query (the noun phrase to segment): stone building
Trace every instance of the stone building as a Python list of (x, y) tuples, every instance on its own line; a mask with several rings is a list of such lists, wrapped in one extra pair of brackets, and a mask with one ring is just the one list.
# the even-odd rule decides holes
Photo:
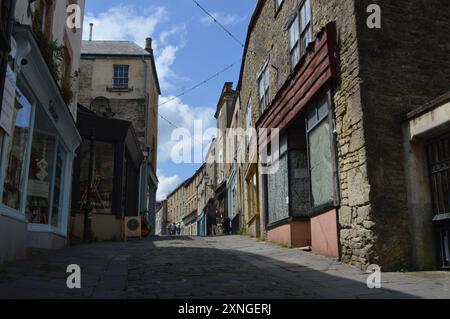
[[(259, 131), (258, 144), (260, 153), (267, 151), (269, 162), (244, 166), (247, 201), (246, 217), (249, 228), (256, 220), (256, 230), (266, 234), (269, 240), (300, 246), (312, 246), (313, 251), (363, 267), (373, 263), (381, 265), (384, 270), (414, 267), (420, 269), (439, 267), (429, 252), (435, 239), (430, 220), (427, 229), (419, 229), (422, 211), (410, 204), (418, 190), (408, 185), (411, 167), (402, 151), (405, 146), (402, 121), (408, 113), (448, 91), (450, 81), (449, 28), (450, 3), (441, 0), (395, 1), (387, 2), (368, 0), (293, 0), (269, 1), (259, 0), (250, 22), (238, 88), (243, 119), (249, 114), (247, 122), (258, 128), (280, 128), (279, 148)], [(370, 28), (368, 7), (375, 3), (381, 7), (381, 29)], [(274, 174), (260, 174), (262, 168), (277, 168)], [(450, 117), (445, 111), (443, 117)]]
[(181, 228), (182, 224), (182, 220), (185, 214), (185, 208), (186, 194), (185, 181), (167, 196), (167, 200), (168, 222), (170, 224), (175, 224)]
[(216, 211), (216, 199), (217, 180), (216, 176), (218, 167), (216, 161), (216, 148), (217, 146), (216, 139), (213, 139), (210, 145), (205, 158), (204, 171), (202, 183), (198, 186), (199, 199), (198, 203), (199, 207), (198, 235), (203, 236), (211, 235), (211, 221), (215, 219)]
[(168, 235), (168, 217), (167, 206), (167, 202), (168, 201), (164, 200), (163, 201), (157, 202), (156, 207), (157, 212), (156, 214), (155, 231), (155, 235), (159, 236), (164, 235)]
[(215, 195), (218, 214), (223, 217), (229, 216), (229, 201), (228, 203), (229, 196), (228, 179), (230, 170), (233, 164), (233, 153), (227, 140), (229, 131), (233, 117), (236, 104), (237, 93), (233, 88), (233, 83), (227, 81), (224, 85), (217, 107), (215, 117), (217, 122), (218, 136), (215, 142), (215, 150), (217, 170), (216, 173), (216, 195)]
[(156, 195), (158, 181), (156, 176), (157, 162), (158, 105), (160, 90), (151, 38), (146, 38), (145, 50), (133, 43), (125, 41), (83, 41), (81, 56), (80, 94), (79, 103), (98, 114), (128, 121), (132, 123), (141, 147), (142, 154), (145, 158), (140, 167), (140, 177), (141, 183), (139, 193), (139, 213), (143, 215), (149, 214), (152, 226), (154, 226)]
[(185, 208), (185, 212), (182, 219), (183, 221), (183, 235), (196, 236), (198, 235), (198, 218), (200, 214), (198, 209), (199, 207), (200, 196), (199, 195), (199, 187), (203, 182), (204, 173), (205, 165), (202, 165), (195, 173), (192, 177), (185, 182), (185, 193), (186, 199)]
[[(0, 203), (0, 263), (24, 257), (28, 249), (50, 249), (63, 247), (67, 244), (72, 174), (72, 166), (75, 152), (81, 141), (75, 122), (77, 110), (79, 56), (81, 48), (82, 29), (69, 24), (68, 5), (77, 5), (77, 19), (82, 27), (84, 0), (74, 1), (34, 1), (18, 0), (16, 6), (14, 16), (15, 21), (10, 40), (11, 46), (7, 67), (7, 74), (0, 118), (0, 143), (2, 147), (0, 161)], [(12, 1), (1, 1), (2, 14), (2, 26), (5, 6)]]

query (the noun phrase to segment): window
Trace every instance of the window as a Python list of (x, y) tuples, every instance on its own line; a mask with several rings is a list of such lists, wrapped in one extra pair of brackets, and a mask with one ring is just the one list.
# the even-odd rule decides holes
[(306, 49), (310, 42), (312, 42), (312, 32), (311, 13), (311, 9), (310, 0), (305, 0), (302, 4), (299, 9), (298, 15), (292, 23), (289, 29), (289, 43), (291, 62), (292, 68), (295, 68), (301, 57), (306, 53)]
[[(279, 169), (274, 170), (273, 174), (267, 174), (265, 180), (267, 184), (267, 188), (268, 194), (267, 198), (268, 210), (268, 223), (271, 224), (284, 220), (290, 216), (289, 197), (289, 177), (287, 143), (287, 137), (283, 134), (280, 140), (279, 150), (273, 150), (274, 146), (270, 145), (268, 147), (268, 156), (271, 158), (267, 167), (275, 168)], [(276, 156), (276, 151), (280, 153)]]
[(261, 114), (265, 111), (269, 104), (269, 87), (270, 83), (269, 72), (268, 63), (264, 68), (261, 74), (258, 79), (259, 92), (260, 106)]
[(113, 88), (118, 89), (128, 89), (129, 81), (129, 66), (127, 65), (115, 65), (114, 68), (113, 84)]
[[(91, 188), (91, 206), (95, 209), (97, 214), (112, 214), (113, 184), (114, 179), (115, 153), (115, 149), (114, 144), (105, 142), (95, 141), (94, 148), (94, 157), (93, 178)], [(85, 210), (87, 203), (89, 172), (90, 146), (90, 140), (83, 140), (81, 147), (81, 162), (80, 185), (81, 210)]]
[(31, 121), (32, 107), (28, 100), (18, 91), (16, 91), (16, 98), (13, 113), (13, 122), (9, 144), (7, 152), (8, 156), (6, 166), (6, 171), (3, 194), (3, 204), (15, 210), (20, 210), (20, 206), (24, 190), (24, 186), (26, 159), (28, 151)]
[(246, 112), (246, 125), (247, 135), (248, 139), (247, 144), (250, 144), (250, 142), (252, 138), (252, 132), (253, 132), (252, 128), (253, 124), (252, 115), (252, 104), (250, 99)]
[(277, 13), (283, 3), (284, 0), (275, 0), (275, 10)]
[(35, 131), (33, 138), (28, 185), (27, 199), (26, 216), (29, 223), (42, 224), (48, 225), (50, 221), (51, 211), (51, 202), (52, 182), (54, 174), (53, 170), (55, 160), (56, 140), (53, 136)]
[(335, 185), (334, 176), (334, 169), (332, 151), (333, 147), (331, 141), (332, 128), (329, 119), (329, 106), (327, 94), (324, 94), (308, 108), (307, 123), (309, 154), (311, 189), (311, 197), (312, 209), (316, 208), (334, 203), (334, 189)]

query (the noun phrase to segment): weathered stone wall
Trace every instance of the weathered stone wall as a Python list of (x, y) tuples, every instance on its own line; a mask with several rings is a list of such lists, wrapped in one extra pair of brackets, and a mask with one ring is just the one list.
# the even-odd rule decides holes
[[(275, 11), (275, 1), (265, 0), (263, 4), (259, 15), (252, 29), (248, 42), (248, 49), (245, 58), (242, 77), (240, 85), (240, 99), (241, 111), (239, 116), (242, 127), (245, 127), (245, 123), (247, 107), (251, 101), (253, 117), (253, 124), (254, 126), (261, 115), (259, 104), (258, 85), (257, 77), (265, 63), (269, 61), (269, 70), (270, 88), (269, 95), (271, 101), (285, 82), (291, 73), (290, 59), (289, 54), (289, 34), (285, 27), (293, 18), (297, 1), (293, 0), (284, 0), (283, 5), (277, 13)], [(250, 225), (249, 231), (254, 235), (265, 234), (264, 221), (258, 222), (257, 225)], [(261, 217), (264, 218), (264, 200), (262, 182), (260, 178), (260, 205)], [(242, 165), (242, 171), (244, 175), (250, 165)]]
[(331, 21), (336, 21), (337, 33), (337, 47), (338, 75), (333, 87), (336, 128), (336, 138), (338, 157), (338, 170), (341, 206), (338, 213), (339, 227), (339, 237), (341, 260), (361, 267), (372, 262), (372, 256), (375, 237), (372, 228), (374, 224), (370, 216), (371, 209), (369, 196), (370, 188), (368, 181), (368, 174), (362, 117), (361, 94), (360, 62), (358, 48), (358, 36), (354, 4), (353, 0), (336, 1), (324, 0), (313, 0), (312, 4), (314, 28), (314, 33), (318, 32), (325, 25)]
[[(337, 134), (338, 164), (340, 190), (342, 207), (339, 213), (341, 257), (344, 262), (348, 262), (358, 265), (365, 265), (370, 262), (374, 238), (372, 230), (373, 223), (370, 218), (369, 188), (363, 128), (360, 86), (359, 62), (355, 12), (353, 0), (311, 0), (313, 25), (313, 32), (315, 36), (329, 22), (336, 21), (338, 39), (337, 54), (339, 74), (332, 88), (334, 95), (334, 104)], [(270, 98), (272, 99), (291, 74), (289, 55), (288, 32), (286, 27), (293, 17), (297, 1), (291, 0), (285, 0), (281, 9), (275, 17), (273, 1), (266, 1), (249, 41), (249, 52), (247, 53), (242, 82), (241, 95), (242, 108), (244, 112), (250, 97), (253, 103), (255, 121), (259, 117), (258, 98), (258, 90), (256, 77), (262, 65), (270, 55), (270, 65), (274, 65), (278, 71), (271, 67), (270, 74)]]
[[(361, 66), (360, 75), (362, 79), (361, 94), (364, 116), (364, 135), (370, 187), (369, 199), (371, 203), (370, 213), (376, 239), (371, 262), (377, 262), (386, 269), (398, 269), (411, 266), (411, 245), (405, 181), (405, 162), (402, 152), (402, 134), (400, 120), (405, 113), (450, 90), (450, 2), (443, 0), (417, 0), (413, 1), (403, 0), (360, 0), (355, 2), (358, 21), (358, 35)], [(382, 11), (382, 28), (378, 30), (368, 29), (366, 25), (367, 14), (366, 7), (373, 3), (378, 3)]]
[[(141, 57), (123, 57), (114, 58), (97, 56), (93, 57), (83, 56), (80, 63), (81, 72), (79, 82), (79, 103), (88, 108), (94, 98), (101, 96), (108, 98), (110, 101), (111, 107), (117, 118), (133, 122), (133, 125), (143, 149), (145, 145), (145, 68)], [(152, 64), (147, 59), (147, 88), (149, 96), (148, 128), (147, 135), (148, 146), (150, 147), (150, 155), (149, 162), (156, 173), (157, 149), (158, 115), (159, 94), (157, 91), (156, 80), (153, 76)], [(130, 66), (129, 83), (131, 90), (130, 92), (113, 92), (107, 89), (112, 85), (113, 68), (114, 64), (125, 64)]]
[(94, 62), (96, 60), (86, 59), (81, 59), (80, 64), (79, 87), (79, 93), (78, 100), (79, 104), (83, 105), (84, 107), (89, 108), (92, 100), (92, 77)]

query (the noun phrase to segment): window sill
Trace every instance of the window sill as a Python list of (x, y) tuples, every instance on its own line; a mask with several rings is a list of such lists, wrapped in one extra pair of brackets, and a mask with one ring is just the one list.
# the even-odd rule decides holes
[(107, 91), (109, 92), (126, 93), (132, 92), (134, 91), (134, 87), (128, 88), (123, 88), (111, 87), (107, 87)]
[(28, 224), (28, 231), (32, 232), (41, 233), (51, 233), (59, 236), (66, 237), (66, 233), (65, 235), (61, 230), (50, 225), (36, 224)]
[(20, 222), (26, 223), (25, 215), (20, 213), (19, 211), (12, 209), (2, 204), (0, 204), (0, 216), (4, 216)]

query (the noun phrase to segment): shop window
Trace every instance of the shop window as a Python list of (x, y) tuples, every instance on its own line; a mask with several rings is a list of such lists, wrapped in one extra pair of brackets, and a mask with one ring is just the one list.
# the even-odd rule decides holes
[[(91, 192), (90, 197), (91, 201), (91, 205), (97, 214), (112, 214), (113, 180), (114, 182), (114, 170), (115, 160), (114, 162), (115, 149), (114, 144), (105, 142), (95, 141), (94, 143), (93, 160), (93, 178), (91, 186)], [(81, 148), (81, 156), (80, 193), (81, 210), (83, 210), (87, 207), (89, 176), (90, 144), (90, 140), (83, 140)]]
[(306, 49), (310, 42), (312, 42), (312, 32), (311, 9), (310, 0), (305, 0), (299, 8), (298, 13), (291, 25), (289, 29), (289, 43), (291, 63), (292, 68), (295, 68), (301, 57), (306, 53)]
[(275, 152), (269, 147), (269, 151), (273, 154), (268, 154), (271, 159), (268, 166), (274, 168), (279, 168), (271, 172), (274, 174), (267, 174), (266, 177), (268, 195), (267, 199), (268, 203), (268, 210), (269, 214), (268, 223), (271, 224), (285, 219), (290, 216), (289, 201), (289, 186), (288, 163), (287, 140), (285, 135), (283, 135), (280, 140), (280, 145), (279, 156), (275, 156)]
[(67, 153), (58, 141), (58, 135), (55, 127), (41, 105), (36, 106), (36, 112), (29, 167), (27, 197), (27, 203), (25, 211), (26, 217), (29, 223), (46, 225), (50, 225), (57, 228), (60, 227), (62, 206), (61, 202), (63, 182), (63, 168)]
[(3, 204), (15, 210), (20, 210), (20, 206), (24, 190), (24, 183), (26, 163), (28, 151), (29, 140), (31, 120), (32, 107), (28, 100), (17, 90), (13, 114), (13, 119), (9, 143), (7, 151), (7, 156), (6, 169), (3, 193)]
[(114, 67), (113, 84), (113, 88), (116, 89), (128, 89), (129, 81), (129, 66), (127, 65), (115, 65)]
[(308, 108), (307, 122), (309, 153), (311, 188), (311, 197), (313, 209), (334, 203), (335, 186), (334, 175), (334, 169), (332, 151), (332, 130), (329, 118), (329, 105), (327, 95), (324, 94)]
[(58, 147), (55, 166), (55, 173), (53, 189), (53, 195), (52, 193), (53, 198), (52, 211), (52, 220), (51, 225), (55, 227), (60, 227), (61, 217), (61, 212), (62, 206), (61, 208), (62, 197), (63, 177), (64, 154), (59, 146)]
[(51, 214), (50, 209), (50, 196), (52, 188), (51, 185), (53, 177), (53, 170), (55, 159), (56, 139), (52, 136), (36, 132), (35, 133), (33, 138), (28, 185), (26, 216), (29, 223), (42, 224), (49, 224), (49, 218)]

